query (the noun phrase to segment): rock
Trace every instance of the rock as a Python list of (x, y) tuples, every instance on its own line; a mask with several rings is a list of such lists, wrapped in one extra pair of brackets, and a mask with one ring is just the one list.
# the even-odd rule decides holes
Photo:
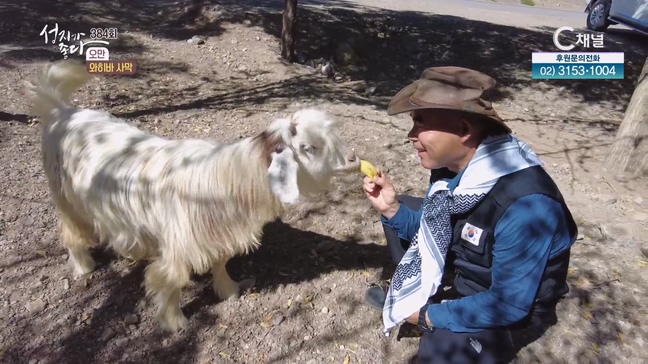
[(647, 213), (639, 212), (641, 213), (636, 213), (632, 215), (632, 217), (634, 220), (641, 221), (647, 221), (648, 219), (648, 215)]
[(620, 238), (627, 237), (630, 233), (629, 229), (625, 226), (621, 224), (606, 224), (601, 226), (601, 228), (605, 238), (616, 240)]
[(272, 321), (273, 325), (276, 326), (282, 323), (285, 319), (286, 318), (282, 315), (278, 315), (274, 317)]
[(372, 96), (374, 95), (376, 91), (376, 87), (374, 86), (370, 87), (368, 87), (365, 91), (365, 95), (368, 96)]
[(336, 61), (340, 64), (346, 65), (355, 64), (359, 59), (359, 58), (352, 46), (352, 45), (346, 42), (341, 42), (338, 46), (336, 50)]
[(583, 234), (578, 234), (576, 241), (577, 240), (583, 240), (585, 239), (585, 235)]
[(209, 20), (214, 21), (219, 18), (223, 15), (223, 10), (217, 5), (212, 5), (210, 6), (203, 6), (202, 9), (202, 14), (209, 19)]
[(360, 82), (356, 82), (351, 88), (352, 91), (357, 92), (364, 92), (366, 89), (367, 85), (365, 81), (358, 81)]
[(206, 43), (205, 42), (205, 41), (202, 37), (195, 35), (197, 36), (194, 36), (190, 39), (186, 41), (189, 43), (198, 45)]
[(246, 290), (251, 289), (255, 286), (256, 282), (256, 278), (255, 277), (251, 277), (240, 281), (239, 284), (240, 289), (242, 290)]
[(618, 200), (616, 196), (615, 195), (605, 194), (596, 194), (591, 197), (602, 202), (609, 204), (613, 204), (617, 202)]
[(321, 71), (322, 75), (329, 77), (331, 77), (335, 74), (335, 70), (332, 64), (331, 63), (327, 63), (322, 66)]
[(321, 310), (322, 313), (327, 314), (328, 314), (329, 310), (327, 307), (323, 307)]
[(327, 287), (323, 287), (325, 288), (322, 288), (322, 292), (326, 294), (332, 293), (330, 292), (332, 291), (331, 288)]
[(63, 282), (63, 289), (65, 290), (69, 290), (70, 288), (70, 284), (68, 279), (64, 279)]
[(110, 328), (106, 328), (103, 332), (100, 338), (100, 340), (105, 342), (110, 340), (115, 337), (116, 333)]
[(192, 5), (188, 5), (183, 8), (183, 12), (186, 14), (190, 13), (196, 10), (197, 10), (197, 8), (195, 4), (190, 4)]
[(599, 225), (595, 225), (595, 226), (588, 227), (580, 226), (578, 227), (579, 231), (581, 231), (584, 236), (585, 239), (590, 239), (594, 241), (602, 241), (606, 239), (607, 237), (605, 234), (603, 226)]
[(638, 205), (642, 205), (644, 201), (642, 197), (639, 196), (637, 197), (632, 201)]
[(26, 304), (25, 307), (28, 311), (28, 312), (32, 314), (36, 314), (44, 310), (46, 306), (45, 302), (43, 302), (40, 298)]
[(641, 253), (642, 253), (645, 258), (648, 258), (648, 249), (646, 248), (640, 248)]
[(129, 340), (128, 338), (124, 337), (123, 338), (119, 338), (115, 340), (115, 344), (118, 346), (122, 346), (126, 344)]
[(320, 253), (328, 251), (333, 249), (336, 245), (337, 244), (333, 241), (329, 240), (325, 240), (317, 244), (316, 249), (315, 247), (316, 252)]
[(127, 325), (133, 325), (138, 323), (139, 321), (138, 316), (134, 314), (129, 314), (124, 317), (124, 323)]
[(226, 336), (226, 328), (222, 328), (217, 331), (216, 336), (220, 338), (225, 338)]

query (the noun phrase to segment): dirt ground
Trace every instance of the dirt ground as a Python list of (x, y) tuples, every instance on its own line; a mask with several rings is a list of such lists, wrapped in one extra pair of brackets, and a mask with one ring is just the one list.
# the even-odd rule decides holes
[(576, 11), (584, 11), (585, 7), (587, 4), (586, 0), (489, 0), (491, 1), (504, 4), (522, 5), (529, 6), (539, 7), (551, 9), (556, 9)]
[[(622, 81), (539, 81), (530, 79), (530, 52), (552, 48), (549, 28), (540, 26), (512, 27), (503, 19), (474, 19), (423, 12), (384, 10), (346, 2), (313, 1), (299, 8), (299, 63), (288, 65), (278, 59), (282, 2), (231, 2), (171, 3), (136, 1), (44, 1), (5, 1), (0, 6), (5, 21), (0, 27), (0, 84), (5, 85), (0, 110), (0, 363), (17, 363), (406, 363), (416, 354), (417, 339), (383, 338), (381, 314), (362, 303), (365, 288), (390, 278), (393, 271), (378, 218), (361, 192), (360, 174), (338, 180), (332, 192), (290, 210), (284, 218), (267, 226), (261, 250), (232, 260), (228, 267), (234, 280), (253, 279), (253, 285), (238, 301), (218, 302), (210, 287), (209, 276), (197, 276), (183, 294), (183, 309), (190, 319), (190, 328), (173, 336), (160, 331), (152, 318), (152, 306), (142, 297), (143, 264), (132, 264), (101, 249), (94, 253), (100, 265), (89, 277), (73, 280), (58, 238), (56, 219), (40, 162), (40, 127), (28, 114), (21, 81), (33, 78), (43, 64), (62, 57), (55, 49), (43, 48), (39, 33), (43, 25), (58, 22), (62, 29), (87, 31), (92, 26), (118, 26), (121, 38), (109, 46), (114, 59), (138, 59), (139, 68), (135, 76), (107, 76), (77, 92), (74, 102), (79, 106), (105, 109), (150, 132), (174, 138), (196, 137), (232, 141), (258, 133), (273, 119), (307, 105), (330, 110), (344, 125), (341, 134), (364, 157), (387, 169), (401, 193), (423, 194), (428, 179), (405, 135), (411, 123), (405, 116), (387, 117), (385, 110), (390, 96), (430, 66), (451, 64), (479, 69), (499, 79), (495, 107), (522, 139), (531, 143), (562, 190), (579, 224), (580, 236), (574, 247), (569, 278), (571, 293), (559, 304), (559, 320), (543, 337), (520, 350), (517, 363), (645, 363), (648, 359), (647, 251), (642, 249), (648, 239), (648, 192), (645, 181), (618, 181), (600, 167), (621, 120), (647, 52), (645, 39), (621, 30), (608, 37), (610, 50), (626, 50), (626, 79)], [(328, 77), (319, 70), (320, 59), (333, 61), (334, 73)], [(196, 35), (203, 37), (199, 45), (186, 41)]]

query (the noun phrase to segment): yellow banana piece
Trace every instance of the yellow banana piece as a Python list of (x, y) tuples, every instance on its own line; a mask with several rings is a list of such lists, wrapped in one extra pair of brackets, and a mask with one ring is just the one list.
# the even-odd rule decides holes
[(360, 163), (360, 172), (369, 177), (369, 178), (373, 178), (378, 175), (378, 172), (375, 166), (371, 163), (365, 160), (361, 160)]

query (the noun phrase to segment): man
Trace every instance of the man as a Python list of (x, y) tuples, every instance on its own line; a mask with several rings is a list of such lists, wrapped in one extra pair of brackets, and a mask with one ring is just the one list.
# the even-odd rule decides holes
[[(418, 358), (421, 363), (496, 363), (510, 360), (515, 351), (515, 339), (528, 332), (541, 329), (547, 319), (555, 317), (555, 304), (569, 290), (566, 280), (571, 247), (577, 237), (577, 228), (559, 190), (529, 146), (515, 138), (487, 100), (481, 98), (497, 84), (494, 79), (480, 72), (458, 67), (438, 67), (425, 70), (419, 79), (401, 90), (390, 102), (388, 115), (410, 112), (414, 124), (408, 136), (417, 152), (423, 167), (431, 170), (430, 187), (425, 199), (398, 195), (388, 177), (383, 173), (372, 179), (365, 177), (363, 187), (369, 200), (380, 215), (394, 262), (398, 264), (387, 294), (380, 287), (371, 287), (366, 294), (367, 303), (383, 311), (385, 333), (404, 322), (419, 326), (423, 332), (419, 345)], [(442, 285), (443, 273), (453, 271), (455, 276), (453, 285), (454, 299), (439, 301), (446, 292)]]

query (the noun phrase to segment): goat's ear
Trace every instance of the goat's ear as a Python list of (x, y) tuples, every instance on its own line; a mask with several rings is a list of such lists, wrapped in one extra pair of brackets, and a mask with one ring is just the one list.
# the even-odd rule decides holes
[(298, 163), (295, 161), (293, 151), (287, 147), (282, 150), (275, 151), (271, 154), (272, 160), (268, 170), (268, 174), (271, 190), (283, 204), (295, 204), (298, 200), (300, 194), (297, 182)]
[(290, 125), (295, 126), (299, 123), (299, 119), (300, 115), (302, 112), (302, 110), (297, 110), (291, 115), (290, 120)]
[(290, 122), (288, 128), (291, 136), (296, 136), (297, 132), (297, 127), (299, 123), (299, 115), (300, 111), (297, 111), (291, 115)]

